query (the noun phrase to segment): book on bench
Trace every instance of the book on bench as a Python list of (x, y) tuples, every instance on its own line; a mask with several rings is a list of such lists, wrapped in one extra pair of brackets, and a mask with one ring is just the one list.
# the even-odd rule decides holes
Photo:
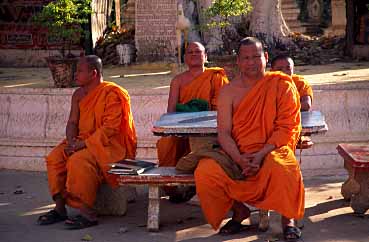
[(125, 175), (138, 175), (143, 173), (146, 171), (156, 167), (156, 163), (146, 161), (138, 160), (124, 159), (124, 160), (117, 161), (119, 162), (109, 164), (111, 168), (108, 172), (112, 174)]

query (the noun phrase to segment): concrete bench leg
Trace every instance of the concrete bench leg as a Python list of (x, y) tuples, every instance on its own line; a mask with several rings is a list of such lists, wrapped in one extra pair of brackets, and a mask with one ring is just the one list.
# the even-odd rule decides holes
[(369, 185), (368, 187), (369, 181), (369, 173), (366, 171), (356, 171), (355, 174), (355, 180), (359, 185), (359, 191), (353, 194), (351, 200), (350, 206), (351, 206), (355, 213), (360, 214), (365, 214), (365, 213), (369, 208)]
[(148, 210), (147, 229), (151, 232), (155, 232), (159, 231), (160, 213), (160, 201), (159, 186), (155, 185), (149, 185), (149, 199)]
[(260, 210), (259, 213), (259, 224), (258, 226), (260, 231), (267, 231), (269, 227), (269, 210)]

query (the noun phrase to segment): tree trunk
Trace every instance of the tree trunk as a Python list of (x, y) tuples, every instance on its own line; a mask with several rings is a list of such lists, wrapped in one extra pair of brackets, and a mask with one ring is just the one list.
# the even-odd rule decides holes
[(253, 34), (257, 37), (264, 40), (269, 45), (289, 45), (293, 42), (288, 38), (290, 31), (284, 20), (281, 10), (281, 0), (252, 0), (252, 5), (253, 9), (250, 15), (250, 29)]
[[(222, 38), (222, 34), (220, 28), (215, 27), (217, 28), (213, 28), (209, 31), (206, 31), (202, 32), (203, 36), (203, 40), (205, 43), (207, 49), (210, 53), (218, 51), (222, 46), (223, 44)], [(204, 11), (212, 5), (213, 1), (214, 0), (198, 0), (197, 2), (200, 15), (203, 15), (202, 11)], [(200, 18), (200, 24), (205, 25), (207, 24), (209, 20), (203, 17), (203, 16), (201, 17)]]
[(355, 11), (354, 0), (346, 0), (346, 14), (347, 18), (346, 31), (346, 43), (345, 54), (351, 56), (352, 58), (353, 54), (354, 36), (354, 27), (355, 15)]

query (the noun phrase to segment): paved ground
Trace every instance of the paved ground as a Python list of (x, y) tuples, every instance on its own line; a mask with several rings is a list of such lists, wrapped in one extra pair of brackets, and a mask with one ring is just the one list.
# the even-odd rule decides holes
[[(104, 67), (104, 78), (109, 81), (113, 81), (123, 86), (129, 91), (138, 88), (168, 88), (170, 81), (178, 70), (170, 65), (146, 64), (148, 65), (135, 65), (127, 67), (121, 66), (108, 66)], [(331, 64), (310, 66), (296, 66), (296, 73), (304, 75), (310, 83), (316, 85), (355, 82), (369, 81), (369, 62), (354, 62), (348, 63), (339, 62)], [(51, 79), (49, 68), (0, 68), (0, 87), (12, 88), (17, 87), (48, 87)]]
[[(126, 241), (143, 242), (166, 242), (175, 241), (190, 242), (201, 241), (205, 242), (230, 241), (282, 241), (279, 223), (279, 218), (276, 214), (272, 214), (272, 221), (270, 229), (265, 233), (260, 233), (256, 229), (236, 235), (224, 237), (216, 234), (205, 221), (196, 200), (189, 203), (177, 205), (169, 203), (166, 198), (162, 199), (161, 229), (159, 233), (150, 233), (146, 231), (146, 221), (147, 201), (144, 188), (139, 189), (139, 195), (136, 202), (129, 204), (128, 211), (125, 217), (101, 217), (99, 226), (78, 231), (66, 231), (62, 223), (45, 227), (36, 225), (37, 217), (54, 206), (48, 194), (46, 174), (41, 172), (29, 172), (0, 170), (0, 241), (9, 242), (17, 241), (42, 242), (76, 242), (85, 239), (100, 242), (122, 242)], [(340, 193), (340, 187), (345, 178), (345, 172), (341, 170), (334, 176), (309, 177), (306, 181), (306, 214), (304, 220), (303, 241), (310, 242), (369, 242), (369, 216), (359, 217), (353, 215), (348, 203), (342, 200)], [(174, 73), (170, 66), (152, 66), (144, 67), (133, 66), (129, 67), (106, 67), (104, 74), (106, 80), (115, 81), (128, 89), (143, 88), (167, 88)], [(369, 62), (355, 62), (353, 63), (338, 63), (321, 66), (305, 66), (297, 67), (297, 73), (303, 74), (314, 85), (348, 82), (369, 81)], [(0, 87), (10, 88), (19, 87), (47, 87), (50, 76), (48, 68), (0, 68)], [(16, 190), (24, 192), (20, 194), (14, 194)]]
[[(0, 241), (9, 242), (21, 241), (34, 242), (76, 242), (88, 239), (98, 242), (122, 242), (126, 241), (145, 242), (163, 242), (180, 241), (184, 242), (251, 241), (282, 241), (279, 223), (279, 218), (276, 214), (272, 214), (271, 228), (265, 233), (258, 232), (256, 229), (233, 236), (221, 236), (216, 234), (205, 221), (196, 200), (183, 204), (170, 204), (166, 198), (162, 198), (161, 230), (157, 233), (150, 233), (146, 231), (146, 217), (147, 201), (145, 195), (146, 189), (141, 187), (136, 202), (129, 204), (127, 215), (120, 217), (100, 217), (100, 225), (95, 227), (76, 231), (65, 230), (62, 223), (49, 226), (38, 226), (35, 221), (39, 215), (54, 205), (48, 195), (46, 174), (42, 172), (29, 172), (5, 170), (0, 170)], [(311, 177), (305, 181), (306, 187), (306, 216), (300, 224), (304, 224), (303, 235), (303, 241), (308, 242), (320, 241), (325, 242), (369, 242), (369, 216), (359, 217), (353, 215), (348, 203), (343, 200), (340, 194), (340, 186), (346, 177), (342, 175), (336, 176)], [(24, 192), (21, 194), (13, 194), (19, 190)]]

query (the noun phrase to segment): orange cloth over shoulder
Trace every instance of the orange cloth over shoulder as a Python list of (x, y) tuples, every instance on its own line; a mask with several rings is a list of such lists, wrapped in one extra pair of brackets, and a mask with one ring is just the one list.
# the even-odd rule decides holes
[(135, 158), (137, 145), (136, 134), (133, 118), (130, 106), (130, 98), (127, 91), (114, 83), (104, 82), (100, 84), (85, 97), (79, 103), (80, 116), (79, 121), (79, 138), (85, 141), (87, 148), (81, 150), (76, 152), (69, 157), (65, 156), (64, 149), (67, 144), (65, 140), (59, 145), (46, 157), (50, 193), (53, 196), (59, 193), (64, 196), (68, 205), (72, 207), (79, 208), (83, 205), (93, 207), (96, 197), (96, 193), (101, 182), (106, 181), (112, 186), (117, 185), (115, 177), (107, 174), (109, 168), (109, 164), (125, 158)]
[[(184, 87), (181, 87), (179, 101), (180, 105), (186, 103), (194, 99), (202, 99), (207, 101), (212, 110), (216, 110), (217, 100), (219, 94), (220, 88), (228, 82), (224, 69), (215, 67), (211, 68), (206, 68), (204, 72)], [(163, 137), (158, 140), (157, 145), (158, 158), (159, 162), (159, 166), (175, 166), (180, 158), (190, 152), (189, 142), (187, 138), (173, 137)]]
[(209, 158), (201, 159), (195, 172), (196, 186), (202, 209), (208, 222), (216, 230), (231, 208), (234, 200), (246, 203), (261, 209), (274, 210), (289, 218), (301, 219), (304, 214), (304, 188), (300, 168), (294, 154), (294, 149), (301, 129), (300, 122), (300, 106), (298, 93), (290, 77), (277, 72), (268, 72), (246, 95), (233, 113), (233, 122), (232, 135), (241, 153), (253, 153), (259, 151), (266, 143), (274, 144), (277, 148), (266, 156), (261, 168), (257, 174), (242, 181), (238, 180), (232, 180), (214, 160)]
[(295, 75), (292, 75), (292, 79), (294, 82), (296, 86), (299, 93), (300, 97), (305, 96), (309, 96), (311, 97), (311, 101), (313, 101), (313, 91), (311, 86), (308, 82), (303, 76), (297, 75), (293, 74)]

